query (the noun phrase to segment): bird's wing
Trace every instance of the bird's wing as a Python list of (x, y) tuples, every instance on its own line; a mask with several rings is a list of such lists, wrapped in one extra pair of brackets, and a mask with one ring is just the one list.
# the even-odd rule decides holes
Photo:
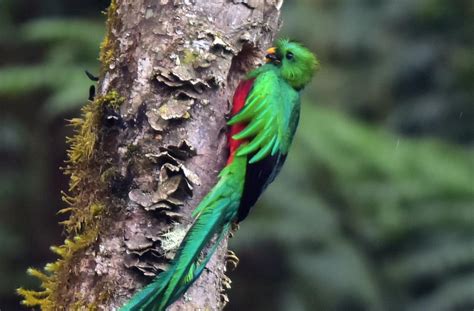
[(289, 87), (281, 80), (276, 72), (272, 70), (259, 74), (254, 82), (251, 90), (246, 98), (245, 105), (228, 123), (230, 126), (242, 122), (247, 124), (243, 130), (231, 137), (236, 140), (247, 140), (248, 143), (240, 147), (236, 154), (238, 156), (243, 156), (253, 154), (248, 163), (254, 163), (285, 148), (289, 142), (291, 133), (288, 129), (293, 107), (293, 103), (298, 100), (296, 92), (289, 92)]

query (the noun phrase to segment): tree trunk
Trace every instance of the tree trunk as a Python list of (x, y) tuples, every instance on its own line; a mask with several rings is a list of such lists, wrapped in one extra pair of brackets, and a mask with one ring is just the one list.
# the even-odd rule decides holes
[[(52, 249), (63, 257), (46, 268), (50, 275), (38, 275), (51, 293), (35, 294), (34, 298), (48, 300), (37, 302), (45, 309), (75, 309), (79, 308), (111, 310), (119, 307), (158, 273), (165, 269), (191, 222), (191, 212), (216, 182), (217, 175), (226, 161), (226, 116), (230, 109), (232, 93), (244, 73), (262, 62), (264, 49), (269, 47), (279, 26), (279, 12), (282, 0), (225, 0), (207, 1), (185, 0), (113, 0), (108, 10), (108, 32), (101, 49), (102, 68), (97, 97), (83, 110), (83, 119), (72, 120), (77, 129), (77, 135), (71, 139), (70, 159), (65, 171), (71, 175), (71, 194), (64, 198), (72, 207), (64, 209), (73, 213), (65, 223), (69, 238), (64, 245)], [(229, 281), (225, 276), (225, 256), (227, 241), (224, 241), (200, 278), (170, 310), (221, 310), (227, 299), (223, 291)]]

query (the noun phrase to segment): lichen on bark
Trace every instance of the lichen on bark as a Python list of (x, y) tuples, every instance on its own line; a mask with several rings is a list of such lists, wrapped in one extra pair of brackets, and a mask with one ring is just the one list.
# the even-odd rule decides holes
[[(270, 45), (279, 26), (279, 12), (282, 1), (273, 0), (259, 1), (127, 0), (113, 0), (107, 12), (107, 34), (101, 47), (100, 58), (102, 66), (97, 99), (83, 109), (83, 119), (73, 121), (79, 129), (77, 135), (70, 141), (72, 150), (84, 152), (86, 161), (82, 164), (74, 164), (84, 170), (75, 172), (70, 162), (65, 166), (71, 177), (72, 195), (64, 195), (72, 215), (64, 222), (68, 236), (65, 245), (83, 242), (73, 253), (63, 247), (53, 248), (61, 257), (58, 264), (51, 266), (52, 275), (33, 270), (32, 274), (40, 277), (47, 289), (39, 294), (30, 291), (20, 290), (30, 305), (40, 304), (44, 309), (74, 309), (84, 306), (91, 309), (110, 310), (119, 307), (135, 292), (166, 268), (180, 240), (192, 222), (191, 211), (216, 182), (217, 174), (224, 165), (226, 156), (226, 116), (229, 110), (233, 90), (246, 71), (260, 64), (265, 49)], [(224, 291), (230, 282), (225, 274), (225, 240), (200, 278), (169, 310), (221, 309), (227, 300)], [(74, 208), (77, 196), (85, 198), (80, 212)], [(88, 131), (81, 131), (87, 122), (94, 125)], [(84, 148), (74, 147), (80, 141)], [(52, 276), (54, 286), (48, 286)], [(85, 232), (94, 234), (81, 237)]]

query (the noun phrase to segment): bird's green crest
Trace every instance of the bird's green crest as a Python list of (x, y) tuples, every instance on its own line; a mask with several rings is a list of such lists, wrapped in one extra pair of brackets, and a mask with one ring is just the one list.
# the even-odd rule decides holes
[(281, 39), (276, 42), (276, 49), (275, 53), (280, 62), (278, 65), (280, 68), (281, 76), (294, 88), (299, 90), (309, 83), (319, 65), (319, 63), (315, 55), (308, 49), (299, 43), (285, 39)]

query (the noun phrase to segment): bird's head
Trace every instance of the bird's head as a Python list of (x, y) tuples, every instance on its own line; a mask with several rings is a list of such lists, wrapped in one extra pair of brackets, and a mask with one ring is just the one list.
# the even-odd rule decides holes
[(314, 73), (319, 66), (318, 60), (312, 52), (299, 43), (291, 41), (287, 39), (279, 39), (275, 46), (267, 50), (266, 62), (274, 65), (279, 69), (282, 77), (294, 88), (298, 90), (304, 88), (310, 81)]

